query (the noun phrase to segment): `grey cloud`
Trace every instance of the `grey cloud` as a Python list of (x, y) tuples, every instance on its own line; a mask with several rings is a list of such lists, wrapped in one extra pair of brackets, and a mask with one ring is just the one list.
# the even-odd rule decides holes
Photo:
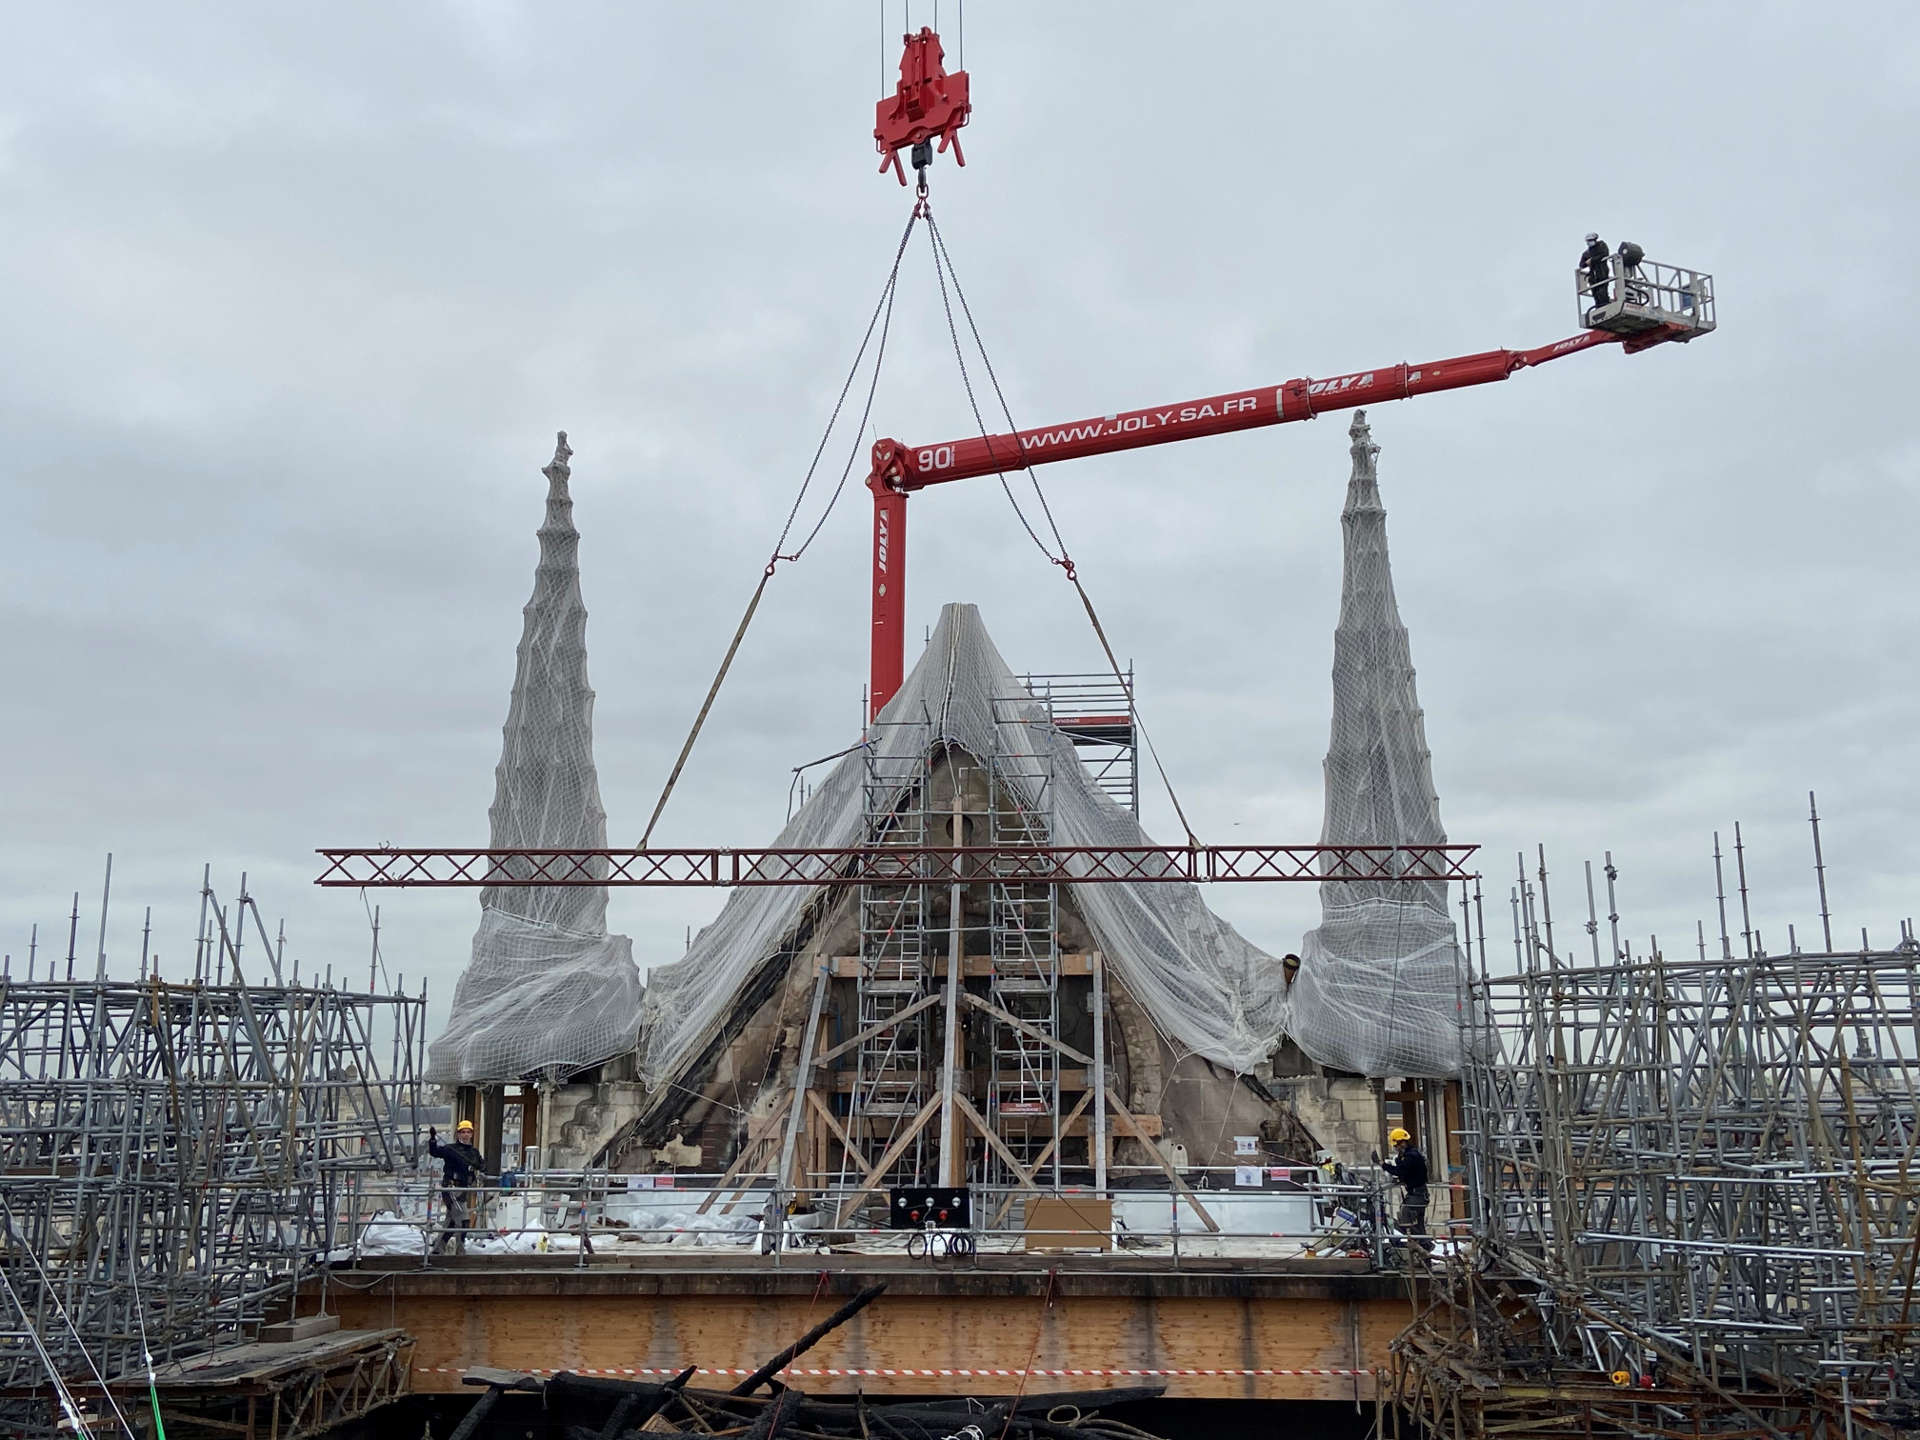
[[(785, 514), (906, 216), (866, 137), (886, 48), (869, 11), (502, 4), (252, 11), (124, 5), (34, 12), (0, 65), (0, 517), (9, 546), (0, 581), (0, 949), (59, 919), (115, 850), (119, 958), (150, 898), (168, 955), (186, 943), (201, 860), (249, 878), (310, 959), (365, 954), (360, 900), (308, 887), (318, 843), (480, 839), (554, 429), (571, 432), (603, 790), (616, 840), (634, 840)], [(1567, 273), (1588, 228), (1719, 274), (1724, 330), (1687, 350), (1581, 356), (1493, 387), (1373, 411), (1394, 559), (1450, 833), (1483, 843), (1498, 896), (1514, 851), (1544, 839), (1558, 876), (1612, 847), (1635, 929), (1683, 939), (1711, 908), (1710, 832), (1749, 820), (1769, 941), (1814, 922), (1803, 792), (1821, 791), (1837, 910), (1881, 934), (1912, 906), (1916, 690), (1909, 538), (1920, 529), (1920, 437), (1911, 403), (1917, 23), (1909, 8), (1616, 9), (1621, 32), (1665, 64), (1621, 69), (1584, 13), (1510, 4), (1453, 13), (1371, 5), (1271, 18), (1262, 10), (976, 4), (966, 18), (977, 108), (965, 170), (938, 169), (934, 202), (1018, 420), (1037, 424), (1308, 375), (1553, 339), (1575, 326)], [(1070, 465), (1042, 478), (1191, 815), (1207, 835), (1306, 840), (1318, 832), (1345, 429), (1319, 423)], [(865, 667), (865, 509), (857, 474), (813, 553), (778, 576), (660, 837), (754, 844), (778, 830), (793, 767), (851, 739)], [(1073, 597), (987, 482), (912, 501), (910, 627), (971, 599), (1015, 667), (1093, 669), (1099, 655)], [(937, 296), (919, 243), (910, 255), (873, 429), (912, 441), (970, 433)], [(382, 897), (390, 961), (448, 992), (478, 909), (470, 895)], [(717, 896), (623, 894), (610, 917), (646, 964), (671, 957)], [(1311, 895), (1243, 889), (1215, 903), (1269, 949), (1312, 923)], [(1170, 806), (1149, 793), (1148, 827), (1177, 835)]]

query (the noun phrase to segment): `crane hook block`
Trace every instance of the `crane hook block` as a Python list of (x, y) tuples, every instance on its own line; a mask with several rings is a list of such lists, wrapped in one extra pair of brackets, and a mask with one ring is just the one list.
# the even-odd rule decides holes
[(900, 149), (938, 139), (941, 154), (951, 146), (958, 164), (965, 166), (957, 132), (970, 118), (969, 75), (963, 70), (948, 74), (943, 67), (944, 54), (938, 34), (924, 26), (918, 32), (904, 36), (904, 48), (900, 64), (900, 78), (894, 94), (877, 102), (874, 135), (883, 174), (891, 167), (903, 187), (907, 182), (899, 157)]

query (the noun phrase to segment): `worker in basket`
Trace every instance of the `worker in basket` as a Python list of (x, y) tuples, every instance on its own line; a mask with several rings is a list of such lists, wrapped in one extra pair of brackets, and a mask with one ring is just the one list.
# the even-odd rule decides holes
[(1581, 256), (1581, 263), (1585, 268), (1592, 305), (1597, 308), (1606, 306), (1610, 300), (1609, 274), (1609, 248), (1596, 231), (1586, 235), (1586, 247)]
[(1427, 1235), (1426, 1214), (1429, 1203), (1429, 1171), (1426, 1156), (1413, 1144), (1411, 1135), (1405, 1128), (1394, 1127), (1388, 1137), (1392, 1153), (1382, 1168), (1404, 1188), (1398, 1219), (1399, 1228), (1426, 1252), (1431, 1253), (1433, 1246)]
[(481, 1177), (495, 1173), (474, 1143), (475, 1130), (472, 1120), (462, 1119), (456, 1127), (456, 1139), (452, 1145), (442, 1145), (437, 1138), (437, 1129), (429, 1127), (429, 1154), (443, 1163), (441, 1194), (445, 1208), (445, 1225), (432, 1245), (433, 1253), (442, 1253), (451, 1240), (457, 1254), (463, 1254), (467, 1235), (473, 1227), (480, 1200), (478, 1184)]

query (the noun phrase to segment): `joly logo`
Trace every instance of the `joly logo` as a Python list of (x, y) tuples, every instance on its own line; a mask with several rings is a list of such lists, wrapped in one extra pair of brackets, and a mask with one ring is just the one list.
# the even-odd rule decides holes
[(1366, 372), (1315, 382), (1311, 382), (1308, 387), (1308, 395), (1313, 396), (1341, 393), (1351, 388), (1366, 388), (1372, 385), (1375, 377), (1374, 372)]

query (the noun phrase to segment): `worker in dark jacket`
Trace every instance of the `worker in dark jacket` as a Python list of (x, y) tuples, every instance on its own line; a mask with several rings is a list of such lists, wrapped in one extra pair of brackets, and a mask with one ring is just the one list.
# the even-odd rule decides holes
[(1586, 247), (1581, 256), (1581, 262), (1585, 266), (1592, 303), (1595, 307), (1606, 306), (1610, 299), (1609, 274), (1609, 249), (1597, 232), (1586, 235)]
[(1399, 1228), (1426, 1250), (1431, 1251), (1433, 1243), (1427, 1238), (1426, 1214), (1429, 1203), (1429, 1172), (1426, 1158), (1413, 1142), (1407, 1129), (1396, 1127), (1388, 1135), (1393, 1154), (1382, 1168), (1402, 1185), (1404, 1191), (1398, 1218)]
[(455, 1245), (456, 1253), (463, 1254), (466, 1236), (472, 1225), (479, 1199), (477, 1188), (481, 1177), (491, 1172), (482, 1154), (474, 1144), (474, 1127), (472, 1121), (463, 1119), (457, 1125), (455, 1142), (449, 1146), (438, 1143), (437, 1129), (430, 1127), (428, 1149), (432, 1156), (442, 1161), (443, 1171), (441, 1190), (446, 1216), (445, 1226), (432, 1247), (435, 1253), (442, 1253), (450, 1239)]

